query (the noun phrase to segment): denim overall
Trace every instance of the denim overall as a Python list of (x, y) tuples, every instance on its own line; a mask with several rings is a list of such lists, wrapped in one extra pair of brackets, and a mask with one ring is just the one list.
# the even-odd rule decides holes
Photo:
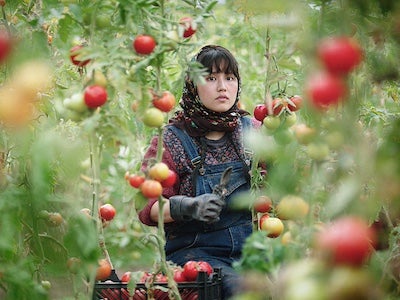
[[(233, 269), (232, 264), (234, 261), (240, 259), (242, 247), (246, 239), (252, 232), (251, 212), (249, 210), (241, 211), (230, 209), (230, 204), (234, 196), (241, 192), (249, 191), (250, 185), (250, 177), (248, 173), (251, 161), (245, 158), (241, 160), (211, 166), (207, 165), (202, 166), (196, 180), (196, 196), (206, 193), (211, 193), (215, 185), (219, 184), (222, 173), (227, 167), (232, 166), (233, 170), (227, 188), (227, 192), (225, 197), (226, 205), (220, 215), (220, 221), (210, 224), (198, 221), (180, 222), (169, 228), (166, 227), (166, 251), (167, 259), (181, 266), (189, 260), (203, 260), (208, 262), (215, 268), (221, 268), (222, 272), (223, 292), (222, 290), (223, 299), (228, 299), (235, 291), (239, 284), (239, 277)], [(199, 156), (196, 146), (190, 137), (181, 130), (173, 126), (169, 126), (181, 141), (184, 147), (186, 152), (194, 162)], [(250, 120), (248, 119), (241, 122), (245, 128), (250, 125)], [(246, 161), (249, 166), (243, 166)]]

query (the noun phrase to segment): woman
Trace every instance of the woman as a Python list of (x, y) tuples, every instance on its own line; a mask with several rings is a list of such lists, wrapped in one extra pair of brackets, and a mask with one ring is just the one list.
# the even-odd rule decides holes
[[(247, 112), (239, 109), (238, 104), (240, 92), (240, 79), (237, 62), (234, 57), (227, 49), (220, 46), (209, 45), (202, 48), (194, 59), (203, 65), (207, 72), (204, 83), (195, 84), (187, 75), (180, 104), (181, 108), (170, 121), (163, 134), (163, 160), (179, 177), (173, 188), (164, 189), (163, 194), (166, 200), (163, 210), (166, 235), (166, 250), (167, 259), (181, 265), (190, 260), (201, 260), (209, 262), (213, 268), (221, 268), (223, 279), (223, 299), (227, 299), (234, 294), (239, 282), (238, 276), (232, 267), (232, 263), (240, 258), (243, 244), (252, 231), (251, 212), (234, 210), (230, 205), (234, 196), (250, 189), (250, 158), (243, 144), (243, 132), (252, 125)], [(139, 218), (145, 224), (156, 227), (159, 214), (159, 206), (157, 200), (150, 200), (145, 208), (139, 212)], [(212, 191), (219, 184), (223, 171), (231, 166), (232, 170), (224, 195)], [(154, 138), (144, 158), (149, 159), (156, 155), (158, 138)]]

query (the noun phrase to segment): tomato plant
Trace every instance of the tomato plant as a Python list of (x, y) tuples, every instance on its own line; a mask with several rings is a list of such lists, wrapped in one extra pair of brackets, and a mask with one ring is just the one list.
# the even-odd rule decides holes
[(154, 38), (152, 36), (148, 35), (139, 35), (137, 36), (136, 36), (133, 42), (133, 47), (135, 51), (139, 54), (146, 55), (151, 54), (156, 46), (156, 42)]

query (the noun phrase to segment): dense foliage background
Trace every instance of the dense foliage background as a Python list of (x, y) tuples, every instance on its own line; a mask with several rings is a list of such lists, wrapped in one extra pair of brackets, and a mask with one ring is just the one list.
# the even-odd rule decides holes
[[(255, 152), (255, 158), (266, 163), (268, 174), (263, 179), (253, 174), (254, 190), (237, 201), (248, 207), (259, 194), (268, 195), (276, 206), (285, 195), (296, 195), (306, 201), (309, 212), (304, 218), (284, 221), (286, 232), (291, 232), (291, 243), (282, 243), (283, 236), (269, 239), (263, 231), (256, 231), (249, 240), (238, 269), (248, 274), (242, 299), (326, 299), (326, 285), (336, 291), (347, 282), (358, 282), (347, 287), (347, 297), (331, 294), (332, 299), (351, 299), (358, 290), (368, 290), (359, 299), (395, 299), (399, 297), (400, 263), (398, 219), (400, 215), (400, 142), (399, 93), (400, 7), (395, 0), (318, 0), (278, 1), (228, 0), (224, 1), (200, 0), (167, 1), (163, 0), (2, 0), (1, 29), (12, 35), (14, 47), (0, 65), (0, 298), (12, 299), (90, 299), (98, 260), (108, 253), (117, 272), (155, 269), (161, 259), (156, 242), (157, 228), (144, 227), (138, 220), (136, 211), (147, 200), (126, 181), (125, 173), (138, 173), (144, 152), (151, 138), (163, 129), (146, 126), (142, 120), (151, 103), (151, 89), (158, 93), (168, 90), (179, 100), (186, 66), (195, 52), (205, 44), (220, 44), (231, 50), (239, 61), (242, 80), (241, 106), (252, 113), (257, 104), (268, 103), (274, 98), (301, 95), (305, 101), (296, 113), (295, 126), (274, 131), (264, 129), (248, 140)], [(379, 228), (379, 242), (369, 262), (360, 269), (326, 269), (313, 259), (313, 240), (320, 227), (345, 215), (357, 216)], [(323, 111), (313, 108), (305, 89), (310, 76), (322, 69), (316, 50), (322, 37), (348, 35), (357, 40), (363, 50), (363, 61), (346, 79), (348, 93), (339, 105)], [(66, 99), (82, 97), (85, 87), (102, 79), (108, 94), (107, 104), (95, 109), (71, 109)], [(138, 55), (132, 47), (132, 41), (140, 34), (152, 35), (158, 45), (150, 55)], [(113, 220), (105, 225), (97, 215), (98, 207), (106, 202), (112, 204), (117, 212)], [(315, 130), (312, 143), (302, 143), (295, 134), (300, 123)], [(70, 49), (77, 44), (85, 46), (79, 60), (91, 60), (86, 66), (75, 66), (70, 59)], [(181, 17), (191, 17), (197, 27), (194, 36), (182, 38)], [(71, 258), (79, 258), (79, 268), (71, 267)], [(80, 211), (89, 208), (91, 218)]]

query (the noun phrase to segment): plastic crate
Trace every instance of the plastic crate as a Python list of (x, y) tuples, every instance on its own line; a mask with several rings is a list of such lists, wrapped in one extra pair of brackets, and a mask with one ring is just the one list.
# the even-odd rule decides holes
[[(113, 269), (113, 271), (108, 280), (95, 283), (92, 300), (126, 300), (130, 299), (137, 300), (143, 300), (147, 299), (147, 294), (151, 292), (155, 300), (169, 300), (167, 283), (155, 283), (150, 292), (144, 283), (137, 283), (134, 294), (130, 296), (126, 283), (121, 282)], [(205, 272), (200, 272), (196, 281), (192, 282), (186, 282), (178, 283), (178, 289), (181, 296), (182, 300), (221, 300), (221, 288), (222, 282), (221, 271), (219, 268), (215, 268), (213, 273), (208, 277)]]

